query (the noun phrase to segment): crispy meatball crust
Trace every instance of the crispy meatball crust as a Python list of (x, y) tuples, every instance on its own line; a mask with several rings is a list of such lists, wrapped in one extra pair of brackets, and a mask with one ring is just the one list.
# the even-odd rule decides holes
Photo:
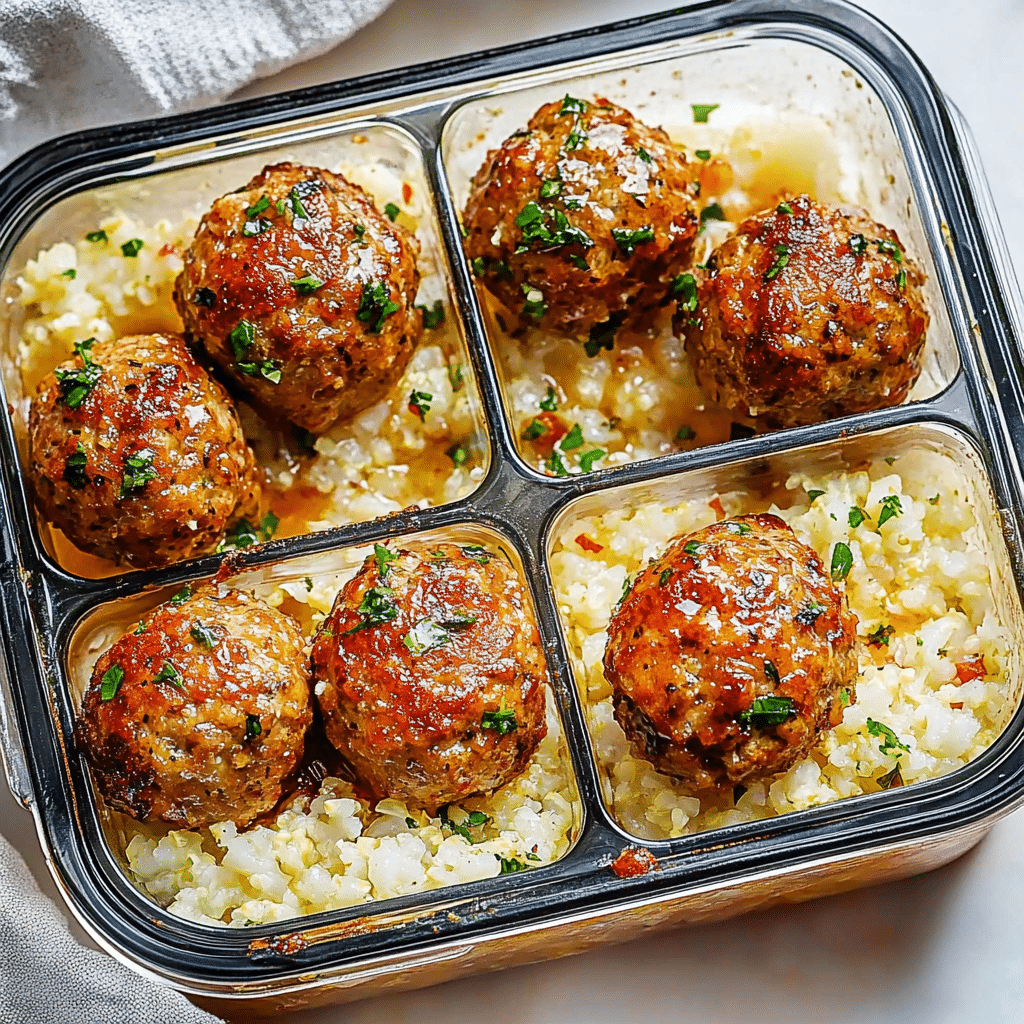
[[(232, 524), (258, 511), (261, 489), (257, 468), (234, 408), (226, 392), (195, 359), (180, 336), (154, 333), (95, 343), (42, 380), (32, 402), (29, 421), (30, 472), (43, 514), (82, 549), (127, 565), (154, 567), (212, 552)], [(91, 391), (74, 407), (77, 398), (57, 375), (83, 370), (83, 357), (102, 369)]]
[[(282, 794), (282, 785), (298, 766), (313, 713), (302, 632), (295, 621), (245, 592), (209, 584), (178, 605), (179, 597), (157, 608), (135, 631), (124, 635), (96, 662), (77, 726), (78, 745), (94, 769), (96, 783), (108, 803), (142, 821), (158, 819), (189, 828), (227, 819), (243, 827), (275, 806)], [(124, 674), (114, 693), (118, 670)]]
[(574, 337), (586, 336), (594, 326), (611, 320), (612, 328), (664, 299), (673, 279), (690, 260), (699, 223), (693, 197), (695, 175), (663, 130), (646, 126), (625, 109), (606, 103), (567, 99), (542, 106), (530, 120), (527, 131), (516, 133), (490, 154), (476, 176), (464, 213), (466, 255), (484, 269), (483, 283), (518, 319), (519, 329), (537, 325)]
[(918, 376), (928, 319), (921, 290), (926, 276), (904, 250), (896, 233), (859, 213), (842, 212), (801, 195), (747, 219), (707, 260), (708, 272), (699, 275), (697, 311), (680, 308), (676, 316), (676, 332), (683, 338), (700, 384), (714, 400), (775, 427), (796, 426), (902, 403)]
[[(390, 561), (382, 560), (380, 546), (340, 593), (312, 648), (312, 672), (328, 736), (362, 781), (378, 798), (395, 797), (423, 806), (431, 813), (446, 803), (493, 791), (522, 773), (545, 733), (545, 657), (528, 599), (514, 570), (499, 556), (479, 546), (408, 544)], [(383, 601), (383, 612), (374, 618), (365, 611)]]
[(353, 416), (381, 399), (403, 373), (422, 332), (422, 314), (414, 304), (419, 282), (417, 238), (380, 213), (365, 190), (328, 170), (284, 163), (266, 167), (240, 190), (219, 198), (202, 220), (175, 285), (175, 301), (188, 333), (200, 340), (216, 363), (265, 408), (316, 434), (324, 431), (337, 419)]
[[(790, 527), (775, 515), (759, 514), (723, 521), (676, 540), (661, 557), (643, 570), (611, 618), (604, 662), (606, 676), (612, 685), (616, 718), (639, 754), (660, 770), (683, 780), (693, 792), (722, 789), (780, 774), (812, 749), (842, 703), (841, 689), (848, 688), (851, 701), (857, 668), (855, 619), (814, 551), (797, 539)], [(756, 699), (772, 695), (790, 699), (793, 709), (781, 725), (743, 718)]]

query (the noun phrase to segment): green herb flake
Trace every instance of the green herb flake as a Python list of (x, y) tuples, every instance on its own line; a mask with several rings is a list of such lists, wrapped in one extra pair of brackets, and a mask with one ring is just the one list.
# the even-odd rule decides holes
[(246, 217), (250, 219), (257, 217), (271, 206), (271, 201), (267, 195), (263, 194), (254, 204), (246, 208), (245, 213)]
[(273, 225), (268, 219), (260, 217), (254, 219), (248, 220), (243, 224), (242, 231), (243, 237), (256, 237), (271, 229)]
[(698, 149), (693, 152), (696, 158), (703, 161), (707, 161), (711, 159), (711, 151), (708, 149)]
[(932, 497), (927, 499), (928, 503), (933, 506), (937, 506), (940, 501), (940, 496), (941, 495), (937, 494)]
[(314, 584), (312, 578), (307, 576), (303, 581), (307, 592), (312, 592)]
[(897, 275), (897, 285), (900, 289), (904, 289), (906, 285), (906, 271), (902, 268)]
[(174, 664), (170, 661), (166, 661), (160, 671), (154, 678), (154, 682), (161, 682), (165, 681), (169, 682), (178, 689), (183, 689), (183, 678)]
[(448, 448), (445, 453), (452, 461), (456, 467), (462, 467), (469, 461), (469, 453), (467, 448), (461, 444), (455, 444)]
[(228, 337), (236, 362), (243, 361), (255, 340), (255, 325), (245, 319), (241, 319)]
[(409, 411), (420, 418), (421, 422), (425, 422), (426, 413), (430, 411), (433, 398), (433, 394), (415, 390), (410, 393), (407, 407)]
[(254, 739), (262, 734), (262, 725), (259, 716), (255, 714), (246, 714), (245, 739), (250, 740)]
[(302, 277), (292, 280), (290, 283), (300, 295), (308, 296), (313, 294), (324, 286), (325, 283), (310, 273)]
[(699, 542), (691, 541), (684, 545), (683, 551), (687, 554), (693, 556), (698, 555), (701, 546)]
[(471, 265), (473, 273), (478, 278), (483, 277), (486, 271), (486, 264), (483, 257), (476, 257), (471, 261)]
[(793, 215), (793, 209), (789, 202), (785, 201), (781, 201), (776, 208), (776, 212), (781, 215)]
[(585, 232), (571, 224), (565, 214), (558, 208), (543, 209), (533, 201), (527, 203), (514, 220), (515, 225), (521, 229), (522, 243), (514, 250), (517, 254), (528, 251), (531, 247), (540, 251), (547, 251), (577, 244), (585, 250), (592, 248), (595, 242)]
[(809, 503), (813, 503), (816, 499), (826, 493), (824, 490), (816, 489), (811, 490), (807, 491), (807, 495)]
[(882, 740), (879, 748), (881, 753), (889, 754), (899, 750), (909, 753), (911, 748), (901, 742), (890, 727), (871, 718), (867, 718), (866, 724), (869, 735)]
[(393, 222), (394, 222), (401, 211), (399, 207), (394, 202), (390, 202), (385, 205), (384, 210), (385, 215)]
[(542, 318), (546, 312), (543, 294), (539, 289), (525, 282), (521, 287), (525, 298), (523, 310), (524, 314), (538, 320)]
[(653, 162), (649, 153), (641, 147), (636, 147), (635, 150), (637, 156), (644, 162), (651, 165)]
[(403, 644), (414, 655), (421, 655), (451, 642), (452, 638), (448, 631), (431, 619), (422, 617), (403, 638)]
[(561, 455), (557, 450), (552, 450), (551, 454), (544, 464), (546, 469), (554, 476), (560, 478), (570, 476)]
[(69, 280), (73, 280), (77, 277), (77, 272), (75, 268), (69, 268), (61, 272), (61, 276), (68, 278)]
[(812, 599), (795, 614), (794, 618), (797, 623), (804, 626), (813, 627), (816, 623), (819, 617), (827, 610), (825, 606), (818, 603)]
[(879, 625), (876, 629), (870, 632), (867, 636), (867, 643), (871, 646), (880, 647), (884, 646), (888, 648), (891, 637), (895, 634), (895, 628), (891, 625)]
[(603, 348), (612, 352), (617, 332), (623, 321), (624, 316), (620, 314), (614, 314), (607, 320), (594, 325), (590, 329), (587, 340), (584, 344), (584, 349), (587, 356), (593, 359)]
[(514, 711), (505, 707), (503, 700), (498, 711), (488, 711), (483, 713), (481, 719), (482, 729), (495, 731), (501, 736), (505, 736), (516, 730), (518, 726)]
[(365, 592), (360, 604), (356, 610), (361, 619), (359, 623), (345, 631), (341, 636), (347, 636), (368, 628), (374, 627), (393, 620), (398, 616), (398, 609), (391, 599), (394, 595), (394, 591), (390, 588), (385, 586), (377, 586), (369, 589)]
[(412, 828), (419, 828), (419, 823), (414, 818), (410, 817), (406, 817), (405, 820), (407, 827)]
[(712, 202), (703, 209), (700, 214), (700, 222), (703, 226), (708, 220), (723, 221), (727, 219), (723, 209), (718, 202)]
[(439, 299), (434, 302), (432, 306), (420, 305), (415, 307), (422, 311), (424, 329), (429, 330), (435, 330), (441, 327), (445, 322), (445, 311), (443, 301)]
[(186, 584), (170, 598), (170, 603), (175, 606), (179, 607), (189, 600), (192, 595), (192, 585)]
[(740, 536), (745, 536), (752, 533), (752, 529), (749, 524), (740, 522), (733, 520), (726, 520), (724, 525), (729, 533)]
[(672, 282), (670, 294), (676, 298), (679, 309), (689, 312), (696, 311), (698, 304), (698, 296), (696, 280), (691, 274), (686, 273), (677, 276)]
[(569, 262), (578, 269), (585, 272), (589, 272), (591, 268), (586, 259), (581, 255), (573, 253), (569, 253), (566, 257)]
[(447, 369), (448, 377), (453, 393), (460, 391), (464, 385), (464, 371), (461, 363), (450, 363)]
[(688, 425), (685, 424), (680, 427), (675, 436), (675, 442), (683, 442), (695, 439), (697, 433)]
[(240, 550), (254, 545), (259, 542), (259, 536), (250, 522), (246, 519), (242, 519), (234, 526), (232, 530), (218, 546), (217, 550), (218, 554), (231, 549)]
[(219, 638), (208, 626), (197, 620), (190, 631), (191, 637), (210, 651), (219, 643)]
[(838, 697), (840, 706), (845, 707), (850, 706), (852, 702), (852, 694), (850, 689), (845, 687), (840, 689)]
[(274, 206), (278, 214), (283, 216), (285, 214), (286, 210), (285, 200), (280, 199), (275, 202)]
[(392, 552), (385, 546), (379, 544), (375, 544), (374, 547), (373, 557), (376, 563), (380, 580), (386, 579), (389, 568), (389, 563), (398, 560), (401, 554)]
[(559, 180), (546, 180), (542, 183), (539, 194), (541, 199), (548, 199), (558, 197), (563, 192), (563, 182)]
[(882, 498), (880, 503), (882, 507), (879, 513), (877, 523), (879, 530), (885, 522), (892, 518), (900, 516), (903, 511), (899, 497), (895, 495), (890, 495)]
[(653, 227), (645, 226), (631, 231), (627, 229), (612, 228), (611, 234), (619, 249), (628, 257), (632, 256), (638, 246), (653, 241), (655, 236)]
[(573, 450), (581, 446), (584, 442), (581, 426), (577, 422), (561, 441), (560, 446), (563, 451), (568, 451)]
[(539, 406), (543, 411), (552, 412), (558, 411), (557, 396), (554, 387), (549, 385), (547, 388), (545, 398), (539, 401)]
[(890, 256), (896, 264), (902, 263), (903, 255), (902, 251), (898, 245), (890, 240), (880, 239), (875, 241), (880, 253)]
[(522, 439), (530, 441), (536, 440), (545, 434), (549, 432), (549, 428), (540, 420), (535, 417), (522, 433)]
[(714, 104), (691, 104), (694, 123), (708, 123), (709, 115), (721, 105), (716, 103)]
[(848, 516), (849, 526), (855, 529), (864, 522), (869, 520), (870, 516), (861, 508), (857, 506), (853, 506), (850, 510)]
[(505, 858), (495, 853), (495, 857), (499, 860), (500, 866), (500, 874), (502, 875), (519, 872), (527, 869), (527, 865), (515, 858)]
[(140, 620), (133, 634), (137, 636), (145, 633), (148, 627), (148, 623), (144, 620)]
[(294, 226), (296, 221), (309, 219), (309, 216), (302, 202), (302, 199), (309, 196), (316, 188), (315, 184), (311, 182), (303, 182), (302, 187), (296, 186), (291, 189), (287, 197), (287, 201), (291, 208)]
[(849, 240), (849, 244), (851, 251), (858, 256), (863, 256), (867, 249), (867, 241), (864, 235), (859, 233), (851, 236)]
[(571, 152), (581, 147), (587, 141), (588, 137), (577, 120), (566, 139), (565, 149)]
[(361, 322), (369, 325), (367, 329), (368, 333), (375, 334), (380, 332), (387, 317), (398, 311), (401, 307), (390, 299), (390, 290), (386, 283), (380, 281), (364, 282), (359, 306), (355, 317)]
[(665, 586), (667, 583), (673, 572), (673, 568), (669, 568), (662, 571), (659, 575), (659, 586)]
[(793, 698), (768, 695), (754, 700), (748, 710), (739, 713), (739, 720), (758, 728), (764, 728), (783, 724), (796, 713)]
[(365, 225), (359, 224), (355, 224), (353, 227), (354, 240), (357, 242), (362, 242), (366, 231)]
[(82, 443), (78, 441), (75, 451), (66, 457), (62, 479), (74, 489), (79, 490), (84, 489), (88, 482), (86, 474), (87, 462), (87, 451)]
[(488, 564), (492, 557), (491, 553), (483, 546), (479, 544), (461, 545), (461, 552), (472, 560), (482, 565)]
[(771, 660), (763, 662), (765, 672), (767, 677), (776, 688), (780, 683), (780, 675), (777, 668)]
[(62, 403), (72, 409), (78, 409), (93, 390), (105, 369), (92, 361), (90, 350), (96, 339), (90, 338), (82, 342), (74, 343), (74, 354), (82, 360), (83, 367), (70, 370), (57, 369), (55, 372)]
[(268, 511), (261, 520), (259, 525), (263, 540), (268, 541), (272, 538), (280, 523), (279, 517), (271, 511)]
[(594, 449), (580, 455), (579, 460), (579, 464), (582, 471), (586, 473), (593, 471), (595, 463), (602, 459), (607, 454), (604, 450), (598, 449)]
[(775, 248), (776, 257), (774, 262), (770, 268), (766, 271), (763, 277), (764, 282), (767, 283), (774, 279), (788, 264), (789, 260), (789, 248), (784, 244), (779, 243)]
[(108, 669), (101, 677), (101, 684), (100, 701), (105, 702), (112, 700), (117, 694), (123, 682), (125, 674), (123, 668), (119, 664), (115, 664)]
[(838, 581), (846, 579), (853, 565), (853, 558), (851, 550), (848, 545), (842, 542), (837, 542), (833, 550), (830, 570), (832, 579)]
[(108, 236), (105, 230), (100, 229), (95, 231), (90, 232), (85, 235), (86, 240), (92, 243), (104, 242), (108, 241)]
[(563, 100), (560, 110), (558, 112), (559, 115), (576, 114), (584, 113), (588, 108), (586, 101), (566, 95)]
[(148, 482), (158, 478), (158, 474), (153, 467), (155, 453), (149, 449), (143, 449), (133, 455), (129, 455), (126, 459), (119, 495), (119, 499), (123, 499), (141, 490)]
[(234, 368), (243, 374), (253, 377), (260, 377), (272, 384), (279, 385), (282, 379), (282, 372), (280, 364), (273, 360), (235, 362)]

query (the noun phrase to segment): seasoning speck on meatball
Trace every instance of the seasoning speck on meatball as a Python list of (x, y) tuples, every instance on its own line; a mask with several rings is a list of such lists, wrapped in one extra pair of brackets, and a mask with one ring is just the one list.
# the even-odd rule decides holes
[(202, 219), (175, 286), (175, 301), (188, 333), (203, 343), (213, 360), (262, 406), (313, 433), (322, 433), (338, 418), (349, 418), (379, 401), (403, 373), (422, 332), (422, 316), (414, 301), (420, 279), (416, 264), (420, 246), (415, 236), (383, 215), (366, 192), (340, 175), (318, 168), (283, 163), (266, 167), (240, 190), (221, 197)]
[(612, 686), (615, 716), (639, 754), (660, 770), (681, 779), (692, 792), (726, 788), (779, 775), (811, 750), (842, 706), (853, 701), (857, 670), (856, 621), (815, 551), (798, 540), (790, 527), (776, 515), (760, 514), (725, 520), (674, 541), (665, 553), (641, 572), (611, 618), (604, 661), (605, 673)]
[(480, 545), (412, 544), (393, 550), (380, 544), (340, 593), (311, 650), (313, 679), (330, 740), (350, 763), (361, 782), (378, 798), (392, 797), (418, 804), (433, 813), (444, 804), (491, 792), (521, 774), (545, 734), (545, 658), (529, 600), (513, 568), (501, 556)]
[(229, 819), (242, 827), (276, 806), (284, 784), (300, 763), (312, 714), (308, 669), (299, 624), (249, 594), (212, 584), (192, 593), (186, 588), (113, 644), (96, 662), (77, 726), (78, 745), (93, 768), (96, 782), (107, 802), (142, 821), (160, 819), (187, 828)]
[(40, 382), (31, 406), (29, 427), (30, 473), (45, 516), (83, 550), (126, 564), (149, 568), (213, 552), (230, 526), (258, 511), (261, 488), (253, 454), (244, 438), (238, 416), (226, 392), (195, 359), (181, 337), (168, 333), (76, 344), (76, 355)]
[(569, 97), (541, 106), (524, 131), (516, 132), (488, 157), (476, 176), (464, 213), (465, 249), (477, 277), (517, 317), (519, 330), (538, 325), (569, 336), (589, 338), (588, 351), (611, 346), (616, 329), (634, 314), (658, 304), (668, 292), (675, 276), (689, 263), (698, 227), (693, 174), (685, 158), (661, 129), (648, 127), (624, 109), (602, 100), (589, 101)]
[(905, 251), (896, 233), (861, 214), (830, 208), (802, 194), (745, 220), (734, 234), (710, 255), (704, 271), (695, 271), (697, 294), (680, 304), (675, 321), (702, 387), (714, 400), (774, 427), (796, 426), (902, 403), (918, 376), (928, 319), (921, 290), (926, 276)]

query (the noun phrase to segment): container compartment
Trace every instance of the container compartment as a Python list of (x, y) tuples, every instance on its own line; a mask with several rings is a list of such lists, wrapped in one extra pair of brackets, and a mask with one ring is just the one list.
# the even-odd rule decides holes
[[(575, 501), (562, 512), (548, 533), (549, 566), (561, 620), (601, 775), (605, 805), (620, 826), (644, 841), (662, 840), (759, 819), (940, 776), (976, 758), (1000, 733), (1020, 703), (1024, 683), (1018, 643), (1024, 619), (992, 487), (976, 449), (962, 433), (938, 424), (917, 424), (858, 437), (603, 491)], [(837, 565), (836, 549), (845, 546), (853, 568), (834, 570), (858, 619), (860, 673), (855, 700), (807, 756), (779, 777), (715, 795), (689, 793), (683, 783), (659, 772), (628, 740), (612, 714), (612, 689), (602, 670), (608, 623), (631, 580), (673, 540), (726, 517), (770, 511), (782, 515), (828, 567)]]
[[(0, 342), (0, 361), (22, 466), (27, 466), (28, 404), (38, 381), (72, 353), (73, 342), (182, 328), (171, 298), (174, 281), (200, 218), (216, 198), (240, 187), (265, 166), (285, 160), (338, 170), (371, 193), (380, 210), (393, 203), (398, 223), (415, 232), (421, 243), (419, 304), (444, 311), (441, 326), (427, 330), (406, 371), (385, 399), (318, 438), (260, 415), (245, 402), (238, 403), (245, 433), (267, 475), (260, 524), (253, 523), (257, 537), (289, 537), (368, 520), (414, 505), (422, 506), (453, 502), (475, 491), (490, 462), (490, 444), (463, 332), (450, 297), (450, 272), (421, 151), (413, 137), (397, 125), (367, 122), (320, 130), (313, 138), (253, 140), (228, 157), (209, 149), (165, 162), (177, 167), (93, 186), (61, 200), (42, 212), (14, 249), (0, 284), (5, 321)], [(123, 571), (108, 561), (79, 550), (32, 509), (43, 551), (66, 571), (85, 577), (107, 576)], [(122, 255), (120, 246), (131, 239), (142, 239), (143, 247), (132, 259)], [(106, 238), (89, 242), (87, 234), (103, 230)], [(416, 409), (409, 406), (412, 390), (421, 396)], [(31, 481), (24, 477), (24, 491), (31, 495)]]
[[(941, 392), (958, 373), (959, 356), (918, 204), (933, 205), (933, 197), (912, 185), (906, 160), (884, 103), (861, 75), (839, 57), (801, 41), (740, 37), (696, 51), (635, 56), (633, 62), (584, 76), (551, 72), (524, 87), (509, 82), (461, 105), (444, 125), (442, 154), (454, 204), (463, 211), (473, 177), (490, 151), (524, 126), (537, 108), (566, 94), (589, 101), (602, 97), (627, 108), (648, 125), (663, 127), (703, 172), (699, 208), (729, 217), (730, 221), (707, 219), (696, 244), (695, 262), (702, 262), (744, 216), (776, 204), (781, 192), (808, 193), (822, 202), (863, 208), (877, 221), (897, 230), (903, 245), (926, 272), (925, 301), (931, 316), (921, 373), (908, 400), (921, 402)], [(533, 470), (563, 476), (550, 454), (552, 434), (532, 426), (554, 406), (565, 430), (579, 423), (584, 442), (564, 451), (562, 468), (572, 475), (749, 435), (756, 422), (711, 402), (696, 381), (681, 341), (672, 336), (669, 305), (648, 329), (620, 330), (614, 349), (587, 356), (582, 343), (536, 328), (517, 340), (503, 328), (507, 315), (477, 276), (477, 292), (501, 386), (505, 411), (521, 457)]]

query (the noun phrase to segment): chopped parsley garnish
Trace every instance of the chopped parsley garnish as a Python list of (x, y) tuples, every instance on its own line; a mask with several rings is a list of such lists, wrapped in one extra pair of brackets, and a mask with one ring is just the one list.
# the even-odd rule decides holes
[(433, 394), (414, 390), (410, 394), (407, 406), (409, 411), (420, 418), (421, 422), (425, 422), (426, 413), (430, 411)]
[(855, 255), (860, 256), (866, 252), (867, 248), (867, 241), (864, 235), (859, 233), (851, 236), (849, 240), (849, 246)]
[(370, 325), (367, 329), (369, 333), (379, 333), (387, 317), (400, 309), (400, 305), (390, 300), (390, 288), (384, 283), (378, 281), (364, 283), (359, 307), (355, 316), (359, 321)]
[(507, 709), (503, 698), (498, 710), (482, 713), (481, 723), (482, 729), (497, 731), (500, 736), (505, 736), (518, 728), (514, 710)]
[(937, 494), (932, 497), (927, 499), (928, 503), (933, 506), (937, 506), (940, 501), (940, 496), (941, 495)]
[(583, 130), (579, 122), (577, 120), (566, 139), (565, 149), (570, 152), (579, 148), (589, 138)]
[(699, 159), (703, 161), (708, 161), (711, 157), (711, 151), (708, 149), (698, 149), (694, 151), (694, 155)]
[(366, 231), (365, 225), (360, 224), (355, 224), (353, 227), (353, 232), (355, 241), (360, 242), (362, 241)]
[(836, 581), (843, 580), (848, 576), (853, 564), (853, 558), (851, 550), (848, 545), (842, 542), (837, 542), (833, 550), (830, 570), (832, 579)]
[(740, 713), (738, 717), (742, 721), (758, 728), (763, 728), (782, 724), (796, 713), (792, 698), (770, 695), (754, 699), (749, 709)]
[(192, 590), (191, 585), (187, 584), (170, 598), (170, 603), (175, 606), (181, 606), (191, 598), (192, 594)]
[(437, 299), (432, 306), (418, 305), (417, 308), (421, 310), (423, 318), (423, 328), (429, 330), (433, 330), (441, 327), (445, 322), (445, 312), (442, 299)]
[(841, 707), (845, 707), (850, 705), (852, 701), (852, 694), (850, 689), (845, 687), (839, 690), (839, 702)]
[(540, 420), (535, 417), (522, 433), (522, 439), (531, 441), (536, 440), (545, 434), (549, 432), (549, 428)]
[(150, 481), (158, 478), (158, 473), (153, 469), (154, 452), (149, 449), (143, 449), (133, 455), (129, 455), (126, 459), (119, 495), (119, 499), (123, 499), (140, 490)]
[(729, 533), (740, 536), (747, 536), (753, 531), (749, 524), (743, 523), (733, 520), (727, 520), (724, 525)]
[(808, 491), (807, 492), (807, 496), (810, 503), (812, 503), (819, 497), (827, 493), (823, 490), (817, 489), (813, 489)]
[(246, 519), (241, 519), (226, 536), (217, 549), (218, 554), (230, 549), (240, 550), (257, 544), (260, 538), (252, 524)]
[(588, 357), (594, 358), (602, 349), (613, 350), (616, 335), (625, 318), (625, 313), (614, 313), (607, 320), (592, 326), (589, 332), (588, 338), (584, 345), (584, 349)]
[(901, 250), (897, 244), (891, 241), (879, 238), (876, 242), (879, 252), (888, 255), (898, 264), (902, 262), (903, 254)]
[(691, 541), (684, 545), (683, 551), (687, 554), (693, 556), (697, 555), (701, 546), (697, 541)]
[(554, 387), (548, 385), (545, 397), (539, 402), (539, 406), (543, 411), (553, 412), (557, 410), (557, 396)]
[(303, 182), (291, 189), (288, 195), (287, 200), (291, 208), (293, 216), (293, 226), (296, 220), (305, 220), (310, 218), (302, 203), (302, 199), (307, 197), (317, 190), (317, 185), (313, 182)]
[(591, 451), (581, 454), (579, 458), (579, 463), (580, 467), (583, 472), (593, 472), (594, 464), (607, 454), (604, 450), (598, 449), (594, 449)]
[(636, 155), (645, 163), (650, 164), (653, 162), (649, 153), (641, 147), (636, 147), (635, 150)]
[(344, 632), (341, 636), (347, 636), (368, 628), (374, 627), (393, 620), (398, 616), (398, 608), (390, 599), (395, 594), (391, 588), (384, 586), (372, 587), (365, 592), (357, 611), (361, 618), (360, 622)]
[(269, 219), (262, 217), (257, 217), (253, 219), (249, 219), (243, 224), (242, 233), (243, 237), (255, 237), (261, 235), (273, 226)]
[(558, 111), (558, 115), (577, 114), (586, 112), (588, 105), (586, 101), (566, 95), (563, 100), (560, 110)]
[(777, 687), (780, 683), (780, 676), (777, 668), (772, 661), (764, 661), (764, 668), (766, 675), (771, 682)]
[(906, 287), (906, 271), (902, 268), (897, 275), (897, 286), (902, 289)]
[(585, 272), (589, 272), (590, 266), (584, 257), (578, 254), (570, 253), (566, 257), (570, 263), (571, 263), (578, 269)]
[(522, 286), (522, 290), (525, 297), (523, 313), (535, 319), (541, 319), (544, 315), (546, 311), (543, 294), (539, 289), (525, 282)]
[(700, 222), (702, 225), (710, 220), (722, 221), (727, 220), (724, 211), (720, 204), (716, 202), (712, 202), (703, 209), (700, 214)]
[(247, 740), (254, 739), (262, 734), (262, 726), (259, 716), (255, 714), (246, 714), (246, 724), (245, 737)]
[(77, 272), (75, 268), (69, 268), (61, 272), (61, 276), (68, 278), (69, 280), (73, 280), (77, 277)]
[(117, 694), (124, 680), (124, 670), (120, 665), (116, 664), (108, 669), (101, 677), (101, 688), (100, 699), (104, 702), (112, 700)]
[(74, 489), (79, 490), (84, 488), (88, 482), (86, 477), (87, 457), (86, 448), (79, 442), (74, 453), (69, 454), (66, 458), (62, 479)]
[(772, 265), (765, 273), (763, 279), (765, 283), (774, 279), (789, 262), (789, 248), (784, 244), (781, 243), (775, 246), (776, 259)]
[(140, 620), (133, 634), (137, 636), (145, 633), (148, 627), (148, 625), (145, 620)]
[(476, 277), (483, 277), (486, 271), (486, 264), (483, 257), (476, 257), (471, 261), (472, 271)]
[(275, 209), (279, 214), (283, 216), (286, 211), (285, 199), (278, 199), (274, 204)]
[(708, 123), (709, 115), (721, 105), (716, 104), (691, 104), (694, 123)]
[(784, 215), (793, 215), (793, 209), (789, 202), (785, 201), (781, 201), (776, 208), (776, 213)]
[(106, 242), (108, 238), (106, 231), (101, 229), (88, 233), (84, 236), (86, 240), (93, 243)]
[(255, 325), (242, 318), (228, 337), (236, 361), (243, 361), (255, 339)]
[(886, 754), (894, 753), (897, 749), (909, 753), (910, 748), (901, 742), (890, 727), (871, 718), (867, 718), (866, 724), (869, 735), (882, 739), (879, 749), (881, 753)]
[(869, 520), (870, 516), (861, 507), (855, 506), (850, 509), (848, 516), (849, 524), (851, 528), (856, 528), (864, 522)]
[(466, 464), (469, 458), (469, 452), (465, 446), (457, 443), (448, 448), (445, 453), (452, 461), (456, 467), (460, 467)]
[(200, 644), (211, 650), (219, 643), (219, 638), (208, 626), (197, 620), (190, 631), (190, 636)]
[(550, 180), (546, 180), (542, 183), (539, 194), (541, 199), (547, 199), (554, 198), (561, 195), (564, 186), (561, 180), (554, 179)]
[(281, 366), (276, 360), (269, 360), (237, 362), (234, 365), (236, 369), (247, 376), (260, 377), (275, 385), (279, 385), (282, 379)]
[(82, 342), (75, 343), (74, 348), (75, 355), (81, 358), (83, 365), (81, 369), (66, 370), (58, 369), (55, 372), (62, 403), (72, 409), (78, 409), (94, 388), (105, 369), (98, 364), (94, 363), (89, 352), (96, 339), (90, 338)]
[(259, 526), (260, 532), (264, 541), (269, 541), (273, 536), (280, 522), (279, 517), (272, 512), (268, 510), (260, 522)]
[(389, 568), (389, 563), (398, 560), (401, 556), (397, 553), (391, 552), (386, 546), (379, 544), (375, 544), (374, 547), (373, 557), (376, 562), (379, 576), (382, 580), (386, 578)]
[(654, 240), (654, 229), (650, 226), (645, 226), (631, 231), (626, 229), (614, 228), (611, 231), (612, 236), (619, 248), (627, 257), (632, 256), (636, 248), (640, 245)]
[(584, 442), (582, 429), (578, 423), (562, 438), (560, 446), (563, 451), (568, 451), (573, 450), (581, 446)]
[(684, 425), (680, 427), (675, 436), (675, 440), (678, 442), (683, 442), (693, 440), (696, 436), (695, 430), (688, 425)]
[(183, 689), (183, 678), (174, 664), (170, 661), (166, 661), (160, 671), (154, 678), (154, 682), (168, 681), (178, 689)]
[(420, 655), (450, 643), (452, 638), (448, 631), (429, 618), (421, 618), (412, 628), (403, 639), (403, 643), (413, 655)]
[(310, 273), (300, 278), (295, 279), (290, 282), (299, 294), (305, 296), (311, 295), (324, 286), (325, 283)]
[(400, 212), (400, 208), (393, 202), (388, 202), (384, 208), (384, 212), (391, 221), (395, 221)]
[(313, 588), (313, 582), (312, 578), (307, 576), (303, 581), (306, 588), (307, 592), (312, 592)]
[(897, 788), (904, 785), (904, 781), (901, 773), (901, 765), (898, 760), (897, 763), (890, 771), (885, 773), (876, 780), (881, 789)]
[(263, 194), (254, 204), (246, 208), (245, 214), (248, 219), (252, 219), (257, 217), (271, 206), (271, 201), (267, 195)]
[(659, 573), (659, 586), (665, 586), (673, 572), (673, 568), (668, 568)]
[(515, 858), (505, 858), (495, 853), (495, 857), (499, 860), (500, 866), (500, 874), (503, 875), (526, 870), (527, 865)]
[(216, 294), (209, 288), (204, 287), (196, 290), (192, 296), (192, 301), (194, 305), (206, 308), (213, 308), (216, 300)]
[(521, 229), (522, 242), (515, 250), (516, 254), (527, 251), (531, 246), (543, 251), (547, 251), (575, 244), (588, 251), (594, 244), (590, 236), (580, 229), (571, 225), (564, 213), (558, 209), (545, 210), (533, 201), (527, 203), (515, 219), (514, 224)]
[(878, 516), (878, 528), (880, 529), (882, 525), (890, 519), (901, 515), (903, 511), (899, 497), (895, 495), (889, 495), (881, 499), (881, 504), (882, 508)]
[(461, 546), (461, 551), (472, 560), (480, 564), (484, 565), (488, 564), (492, 556), (482, 545), (475, 544)]
[(552, 450), (551, 455), (545, 463), (545, 468), (555, 476), (560, 478), (570, 476), (561, 455), (557, 450)]
[(696, 280), (691, 274), (685, 273), (677, 276), (672, 282), (671, 293), (677, 300), (678, 308), (692, 313), (697, 309), (698, 299)]
[(447, 374), (453, 393), (459, 392), (464, 384), (464, 372), (461, 363), (453, 363), (448, 365)]
[(876, 629), (870, 632), (867, 636), (867, 643), (872, 646), (880, 647), (883, 646), (888, 647), (890, 639), (896, 631), (892, 625), (879, 625)]

